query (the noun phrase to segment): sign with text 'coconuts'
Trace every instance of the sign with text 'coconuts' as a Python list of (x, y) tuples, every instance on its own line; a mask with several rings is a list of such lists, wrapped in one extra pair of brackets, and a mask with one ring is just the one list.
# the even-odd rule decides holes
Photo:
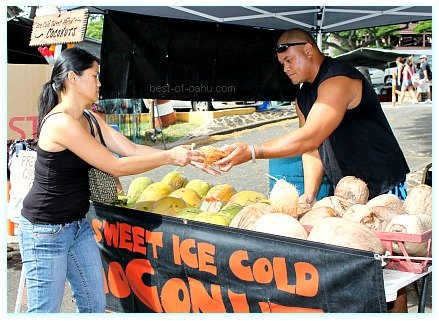
[(103, 262), (107, 300), (107, 309), (114, 312), (169, 312), (190, 313), (194, 312), (215, 313), (290, 312), (320, 313), (335, 312), (387, 312), (381, 262), (374, 257), (374, 253), (339, 247), (320, 243), (221, 226), (97, 203), (93, 203), (88, 213)]
[(78, 9), (80, 10), (75, 10), (52, 15), (36, 16), (34, 19), (30, 42), (29, 46), (42, 46), (54, 44), (60, 44), (75, 43), (83, 41), (87, 24), (89, 14), (87, 9)]

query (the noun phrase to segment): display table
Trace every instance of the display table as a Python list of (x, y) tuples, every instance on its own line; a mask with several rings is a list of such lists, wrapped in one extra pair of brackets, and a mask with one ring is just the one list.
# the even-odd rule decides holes
[(425, 306), (426, 283), (428, 275), (432, 272), (432, 266), (430, 266), (427, 271), (428, 272), (418, 274), (416, 273), (405, 272), (396, 270), (386, 269), (383, 270), (384, 282), (386, 301), (390, 302), (395, 300), (397, 296), (397, 291), (402, 288), (418, 280), (419, 279), (423, 278), (423, 282), (419, 299), (419, 307), (418, 312), (424, 312)]

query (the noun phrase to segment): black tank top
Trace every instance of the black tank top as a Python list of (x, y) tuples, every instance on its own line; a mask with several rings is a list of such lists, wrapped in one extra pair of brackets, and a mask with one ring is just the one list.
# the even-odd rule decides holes
[(369, 190), (369, 198), (386, 193), (399, 183), (404, 182), (409, 169), (407, 162), (386, 118), (376, 94), (372, 87), (360, 72), (350, 65), (336, 59), (325, 57), (315, 80), (312, 84), (304, 83), (297, 96), (298, 106), (306, 119), (317, 97), (317, 88), (326, 79), (337, 76), (345, 76), (350, 78), (362, 80), (362, 97), (359, 105), (355, 108), (347, 110), (340, 124), (318, 149), (326, 174), (335, 186), (342, 177), (350, 175), (360, 178), (367, 183)]
[[(43, 150), (37, 145), (36, 149), (37, 153), (37, 157), (35, 165), (35, 176), (33, 185), (23, 202), (22, 215), (33, 223), (42, 224), (64, 224), (79, 220), (85, 217), (89, 209), (90, 189), (89, 191), (88, 170), (92, 167), (68, 149), (58, 152), (48, 152)], [(56, 113), (47, 116), (50, 117)]]

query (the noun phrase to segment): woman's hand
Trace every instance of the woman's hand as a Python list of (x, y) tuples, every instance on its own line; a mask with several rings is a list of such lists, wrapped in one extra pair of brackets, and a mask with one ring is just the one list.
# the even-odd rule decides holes
[(194, 150), (193, 150), (191, 145), (181, 145), (168, 150), (168, 155), (170, 159), (170, 164), (176, 165), (179, 166), (185, 166), (192, 163), (193, 162), (198, 163), (202, 161), (204, 157), (204, 156), (201, 152)]
[(221, 172), (212, 168), (212, 166), (203, 163), (205, 156), (202, 152), (193, 149), (193, 145), (180, 145), (169, 150), (170, 162), (171, 164), (179, 166), (185, 166), (189, 164), (195, 167), (200, 169), (209, 174), (217, 176), (221, 174)]
[(200, 169), (205, 172), (212, 175), (217, 176), (221, 174), (221, 172), (215, 169), (210, 165), (198, 162), (192, 161), (190, 164), (195, 167)]

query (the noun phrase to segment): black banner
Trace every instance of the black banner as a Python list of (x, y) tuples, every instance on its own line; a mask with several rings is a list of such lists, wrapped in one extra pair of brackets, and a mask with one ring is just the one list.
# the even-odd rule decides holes
[(101, 53), (101, 94), (103, 99), (116, 98), (144, 98), (159, 99), (232, 101), (237, 100), (294, 100), (298, 87), (293, 85), (283, 71), (273, 49), (283, 31), (241, 26), (155, 17), (116, 11), (110, 11), (105, 15)]
[(95, 203), (91, 207), (89, 215), (102, 255), (108, 304), (108, 309), (115, 312), (214, 312), (218, 313), (285, 312), (325, 313), (330, 312), (387, 312), (382, 269), (380, 261), (375, 259), (373, 253), (355, 250), (307, 241), (203, 223)]

